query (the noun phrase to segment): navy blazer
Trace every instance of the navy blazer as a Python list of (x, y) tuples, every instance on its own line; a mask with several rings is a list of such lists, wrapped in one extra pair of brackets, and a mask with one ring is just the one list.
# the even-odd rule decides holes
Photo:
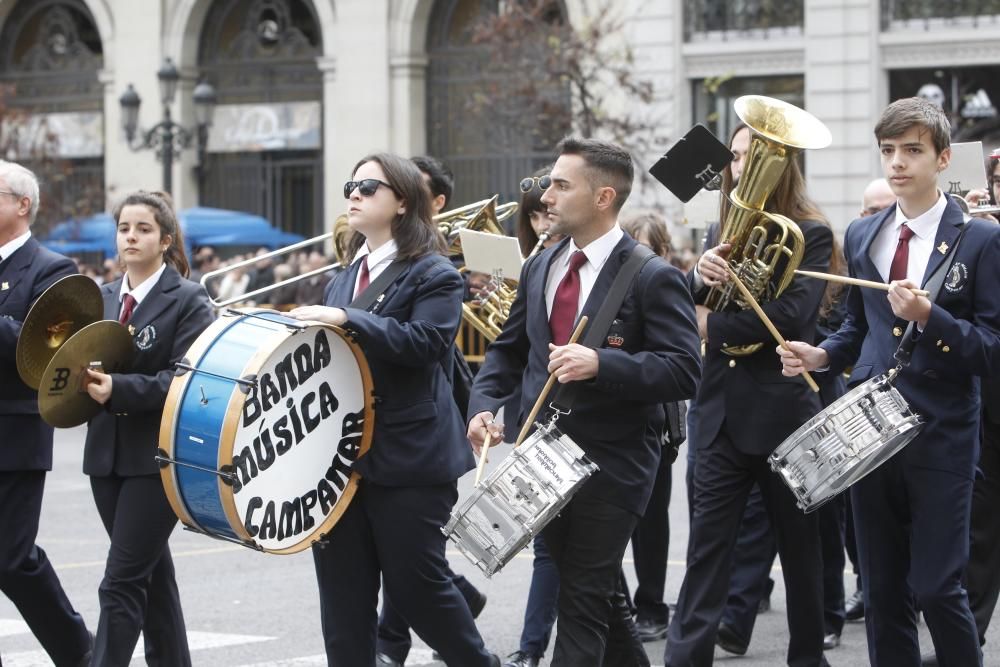
[[(909, 365), (893, 383), (913, 408), (927, 420), (922, 432), (901, 454), (909, 464), (954, 472), (972, 478), (978, 455), (980, 404), (980, 383), (977, 376), (997, 373), (1000, 351), (1000, 226), (972, 217), (924, 330), (918, 337)], [(820, 345), (830, 357), (830, 372), (838, 373), (854, 363), (848, 384), (856, 385), (895, 366), (894, 355), (907, 323), (894, 317), (884, 292), (868, 289), (851, 289), (847, 299), (847, 315), (841, 328)], [(879, 213), (853, 222), (846, 231), (844, 247), (851, 277), (884, 282), (870, 258), (869, 249), (882, 226), (895, 218), (895, 205)], [(921, 284), (925, 283), (945, 259), (941, 244), (953, 247), (966, 217), (956, 202), (949, 200), (939, 225), (930, 259)]]
[[(161, 417), (168, 390), (174, 375), (175, 364), (182, 360), (195, 339), (211, 324), (215, 316), (204, 288), (198, 284), (182, 278), (174, 268), (168, 265), (157, 283), (136, 308), (130, 322), (136, 352), (132, 368), (129, 373), (112, 373), (112, 392), (104, 410), (90, 420), (86, 437), (83, 465), (84, 473), (93, 476), (134, 476), (158, 474), (159, 468), (154, 458), (157, 452)], [(102, 287), (105, 320), (118, 320), (121, 307), (119, 299), (122, 278)]]
[(383, 292), (383, 297), (368, 310), (346, 307), (351, 303), (360, 261), (336, 275), (326, 291), (325, 305), (344, 308), (348, 316), (344, 327), (360, 344), (370, 369), (376, 398), (374, 435), (371, 449), (355, 463), (354, 469), (372, 483), (389, 486), (417, 486), (453, 482), (474, 467), (474, 460), (445, 369), (450, 367), (451, 349), (461, 321), (463, 280), (447, 259), (438, 255), (426, 255), (411, 262)]
[[(610, 348), (606, 338), (598, 350), (599, 366), (597, 378), (581, 383), (571, 413), (560, 417), (558, 427), (583, 449), (601, 469), (580, 490), (638, 514), (643, 514), (658, 466), (661, 447), (656, 426), (662, 423), (662, 403), (692, 398), (700, 373), (699, 341), (693, 303), (682, 273), (658, 257), (647, 262), (631, 285), (607, 336), (619, 345)], [(568, 238), (525, 263), (510, 314), (500, 335), (487, 349), (485, 361), (476, 378), (470, 402), (469, 416), (488, 410), (495, 413), (508, 395), (521, 386), (520, 414), (505, 416), (508, 432), (517, 433), (540, 393), (548, 377), (550, 330), (544, 292), (551, 260), (567, 246)], [(581, 313), (593, 320), (636, 242), (626, 234), (613, 250), (599, 274)], [(538, 414), (540, 423), (546, 419), (547, 408)]]
[(53, 429), (39, 418), (37, 392), (23, 383), (16, 369), (16, 346), (23, 322), (31, 306), (48, 287), (61, 278), (77, 273), (75, 264), (69, 259), (44, 248), (32, 237), (0, 266), (0, 287), (7, 285), (6, 289), (0, 289), (0, 387), (0, 431), (9, 435), (0, 450), (0, 471), (37, 470), (51, 470)]
[[(753, 455), (768, 455), (788, 436), (822, 409), (821, 401), (801, 377), (782, 376), (780, 359), (774, 352), (776, 344), (765, 325), (752, 309), (711, 313), (708, 317), (706, 350), (702, 382), (699, 388), (694, 413), (698, 422), (691, 427), (699, 446), (714, 440), (725, 422), (727, 433), (739, 451)], [(826, 286), (824, 281), (796, 276), (779, 297), (763, 304), (762, 308), (785, 339), (809, 342), (814, 340), (819, 309)], [(817, 221), (798, 222), (806, 242), (800, 269), (828, 272), (833, 245), (833, 234), (829, 227)], [(721, 352), (724, 346), (762, 343), (762, 347), (750, 356), (734, 357)], [(697, 290), (696, 302), (703, 302), (709, 289)], [(778, 263), (778, 273), (784, 269), (785, 261)], [(693, 287), (693, 269), (689, 277)]]

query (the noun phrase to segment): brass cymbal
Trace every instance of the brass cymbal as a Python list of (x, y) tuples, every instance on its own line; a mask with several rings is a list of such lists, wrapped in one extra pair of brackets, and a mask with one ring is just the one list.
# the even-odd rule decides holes
[(23, 323), (16, 346), (16, 363), (19, 374), (24, 383), (34, 389), (38, 389), (43, 372), (57, 350), (73, 335), (86, 326), (103, 318), (104, 307), (100, 289), (92, 279), (82, 275), (71, 275), (63, 278), (54, 283), (35, 301)]
[(131, 366), (135, 353), (133, 339), (126, 329), (115, 320), (103, 320), (88, 325), (76, 333), (55, 352), (41, 377), (38, 397), (40, 416), (53, 427), (66, 428), (84, 423), (104, 408), (81, 389), (81, 380), (90, 364), (99, 362), (106, 373), (126, 372)]

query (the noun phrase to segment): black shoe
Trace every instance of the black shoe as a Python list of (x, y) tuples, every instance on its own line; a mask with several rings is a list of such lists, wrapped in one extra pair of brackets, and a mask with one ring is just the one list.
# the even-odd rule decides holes
[(532, 656), (519, 650), (509, 655), (503, 665), (503, 667), (537, 667), (541, 657)]
[(865, 615), (863, 596), (863, 592), (859, 589), (847, 600), (845, 607), (845, 619), (848, 621), (859, 621), (864, 619)]
[(836, 633), (829, 633), (824, 636), (823, 642), (823, 646), (824, 650), (831, 650), (837, 648), (840, 644), (840, 635)]
[(476, 591), (478, 597), (472, 600), (467, 601), (473, 619), (476, 619), (482, 612), (487, 602), (487, 596), (480, 591)]
[(650, 642), (657, 641), (666, 637), (668, 627), (667, 623), (662, 623), (649, 619), (640, 619), (635, 622), (636, 631), (641, 642)]
[[(94, 633), (88, 631), (89, 639), (89, 647), (77, 663), (77, 667), (91, 667), (93, 649), (95, 641), (95, 637)], [(2, 663), (0, 663), (0, 667), (2, 667)]]
[(731, 627), (724, 623), (720, 623), (717, 633), (716, 644), (725, 651), (737, 655), (745, 655), (749, 645), (741, 639)]
[(939, 663), (937, 659), (936, 653), (932, 652), (931, 653), (925, 654), (921, 656), (921, 667), (937, 667)]
[(398, 661), (383, 653), (377, 652), (375, 663), (377, 667), (403, 667), (403, 662)]
[(761, 614), (769, 612), (771, 610), (771, 606), (770, 595), (769, 595), (759, 600), (757, 614)]

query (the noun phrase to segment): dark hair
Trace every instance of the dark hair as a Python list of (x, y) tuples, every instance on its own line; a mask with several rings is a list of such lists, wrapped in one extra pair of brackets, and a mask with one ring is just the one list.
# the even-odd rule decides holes
[(612, 206), (616, 212), (621, 210), (630, 193), (634, 176), (633, 162), (629, 153), (617, 145), (592, 139), (566, 137), (560, 141), (556, 148), (557, 155), (580, 155), (587, 166), (588, 180), (592, 188), (611, 187), (617, 194)]
[(417, 156), (410, 159), (424, 175), (428, 176), (432, 199), (444, 194), (445, 200), (444, 205), (448, 206), (453, 194), (454, 184), (454, 176), (452, 171), (438, 159), (430, 156)]
[(652, 211), (636, 211), (622, 217), (621, 225), (623, 230), (636, 240), (644, 233), (648, 241), (648, 246), (659, 256), (669, 260), (672, 251), (671, 240), (666, 221), (661, 215)]
[[(809, 220), (818, 222), (829, 228), (830, 224), (818, 206), (809, 197), (799, 163), (801, 152), (790, 160), (765, 205), (765, 210), (783, 215), (796, 222)], [(730, 206), (728, 195), (733, 191), (733, 182), (731, 168), (723, 170), (722, 196), (720, 198), (720, 224), (724, 226), (727, 219)], [(842, 285), (829, 281), (821, 303), (820, 315), (828, 314), (842, 290)], [(840, 245), (835, 236), (830, 261), (829, 272), (840, 275), (844, 273), (845, 264)], [(741, 123), (734, 128), (730, 137), (729, 146), (738, 132), (745, 129), (753, 133), (748, 126)], [(741, 177), (746, 174), (746, 163)]]
[(160, 230), (161, 239), (166, 235), (171, 236), (171, 243), (164, 253), (164, 262), (172, 266), (182, 277), (187, 278), (190, 272), (189, 265), (184, 246), (183, 234), (179, 223), (172, 206), (172, 199), (168, 202), (163, 193), (139, 190), (129, 194), (116, 204), (112, 212), (113, 218), (117, 227), (123, 208), (127, 206), (138, 205), (144, 206), (151, 211)]
[(998, 164), (1000, 164), (1000, 154), (992, 155), (986, 159), (987, 188), (990, 204), (995, 205), (998, 203), (995, 196), (993, 183), (994, 173), (996, 170)]
[[(548, 209), (541, 201), (544, 192), (535, 181), (531, 190), (526, 193), (522, 193), (518, 211), (518, 217), (515, 230), (523, 258), (527, 257), (537, 245), (539, 238), (531, 223), (531, 214), (537, 212), (544, 212)], [(536, 178), (549, 174), (552, 166), (548, 165), (531, 174)]]
[(901, 136), (916, 125), (930, 133), (932, 143), (937, 155), (950, 146), (951, 136), (950, 122), (941, 108), (921, 97), (910, 97), (897, 100), (886, 107), (874, 129), (876, 142)]
[[(395, 217), (390, 226), (391, 235), (397, 245), (397, 258), (410, 259), (433, 253), (445, 253), (447, 248), (444, 238), (432, 221), (429, 192), (417, 166), (411, 161), (391, 153), (375, 153), (362, 158), (352, 170), (352, 177), (364, 163), (373, 162), (379, 164), (387, 181), (405, 208), (405, 212)], [(363, 234), (352, 234), (348, 246), (348, 257), (352, 258), (366, 240)]]

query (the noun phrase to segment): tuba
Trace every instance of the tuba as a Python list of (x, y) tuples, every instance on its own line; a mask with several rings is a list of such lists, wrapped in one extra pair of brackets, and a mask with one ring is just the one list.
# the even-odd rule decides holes
[(518, 205), (515, 201), (501, 205), (497, 205), (499, 194), (492, 197), (455, 209), (438, 214), (433, 219), (448, 243), (448, 254), (453, 256), (461, 253), (461, 244), (459, 232), (463, 229), (488, 233), (504, 236), (505, 233), (501, 223), (516, 213)]
[[(745, 285), (758, 303), (775, 299), (786, 289), (793, 279), (804, 253), (804, 237), (798, 225), (786, 216), (765, 211), (764, 207), (774, 191), (788, 165), (801, 149), (819, 149), (829, 145), (833, 139), (827, 127), (813, 115), (791, 104), (765, 96), (749, 95), (738, 98), (734, 104), (736, 113), (750, 130), (751, 140), (744, 168), (736, 188), (729, 196), (730, 206), (721, 230), (720, 243), (732, 244), (728, 260), (729, 266)], [(732, 281), (710, 289), (705, 305), (718, 313), (734, 304), (741, 309), (751, 308)], [(723, 352), (732, 356), (742, 356), (755, 352), (762, 344), (723, 348)], [(782, 259), (786, 259), (780, 275), (775, 275)]]

